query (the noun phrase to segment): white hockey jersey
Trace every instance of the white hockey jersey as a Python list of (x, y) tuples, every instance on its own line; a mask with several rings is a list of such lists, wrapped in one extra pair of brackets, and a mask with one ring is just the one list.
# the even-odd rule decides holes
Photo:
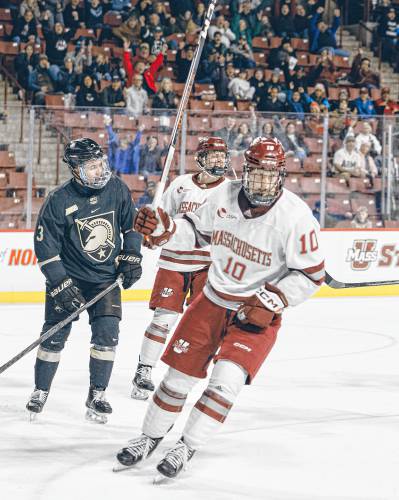
[[(199, 185), (194, 174), (185, 174), (174, 179), (163, 195), (161, 203), (161, 207), (173, 218), (178, 218), (189, 212), (193, 212), (201, 206), (209, 197), (213, 193), (218, 190), (220, 186), (228, 182), (225, 178), (210, 185)], [(196, 271), (210, 266), (210, 261), (209, 245), (201, 248), (195, 248), (190, 239), (186, 242), (182, 240), (178, 248), (174, 245), (167, 244), (162, 247), (162, 251), (157, 265), (162, 268), (176, 271), (185, 272)]]
[(211, 241), (210, 253), (212, 263), (208, 272), (208, 281), (204, 289), (205, 295), (213, 302), (224, 307), (236, 310), (244, 298), (253, 295), (255, 291), (267, 282), (279, 288), (285, 295), (289, 305), (294, 306), (304, 301), (314, 293), (324, 280), (324, 258), (319, 246), (319, 225), (308, 206), (295, 194), (285, 189), (280, 198), (267, 213), (256, 218), (245, 218), (238, 203), (238, 197), (241, 187), (241, 181), (234, 181), (224, 184), (208, 198), (207, 203), (201, 206), (193, 213), (187, 214), (185, 219), (176, 220), (177, 229), (169, 244), (171, 250), (189, 242), (193, 246)]

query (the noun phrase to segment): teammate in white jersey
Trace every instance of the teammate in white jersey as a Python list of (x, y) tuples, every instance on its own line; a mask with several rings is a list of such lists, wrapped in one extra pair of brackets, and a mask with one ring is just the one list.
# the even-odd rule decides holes
[[(144, 400), (148, 398), (149, 392), (154, 390), (154, 385), (151, 379), (151, 373), (162, 353), (168, 334), (175, 324), (185, 303), (189, 304), (202, 290), (205, 283), (210, 262), (209, 245), (199, 249), (190, 241), (188, 245), (183, 242), (177, 247), (166, 243), (163, 247), (158, 264), (159, 268), (155, 280), (149, 306), (154, 312), (153, 317), (145, 332), (139, 357), (139, 361), (133, 381), (131, 398)], [(200, 173), (182, 175), (173, 180), (169, 187), (164, 193), (161, 204), (162, 209), (172, 217), (180, 217), (186, 213), (194, 211), (202, 205), (213, 192), (217, 191), (222, 184), (226, 181), (225, 177), (229, 164), (229, 157), (226, 144), (223, 140), (217, 137), (210, 137), (200, 141), (196, 155), (196, 160), (200, 169)], [(186, 301), (189, 292), (190, 298)]]
[(193, 213), (179, 220), (172, 220), (167, 213), (158, 209), (158, 216), (148, 208), (141, 209), (136, 219), (135, 229), (146, 235), (151, 235), (155, 229), (163, 228), (163, 234), (154, 239), (154, 244), (170, 237), (170, 244), (178, 248), (180, 243), (190, 241), (194, 245), (210, 244), (211, 263), (205, 288), (185, 312), (162, 358), (169, 368), (149, 405), (142, 428), (143, 434), (131, 442), (116, 455), (121, 465), (129, 467), (151, 454), (172, 426), (183, 407), (189, 392), (201, 378), (205, 378), (208, 365), (213, 358), (215, 364), (207, 387), (189, 415), (181, 438), (159, 463), (157, 469), (163, 477), (176, 477), (196, 451), (206, 444), (225, 420), (238, 394), (244, 385), (251, 382), (274, 345), (284, 309), (301, 303), (311, 296), (324, 281), (324, 259), (319, 247), (319, 225), (306, 204), (293, 193), (282, 188), (286, 174), (284, 151), (279, 140), (260, 137), (254, 140), (246, 152), (242, 180), (225, 184)]

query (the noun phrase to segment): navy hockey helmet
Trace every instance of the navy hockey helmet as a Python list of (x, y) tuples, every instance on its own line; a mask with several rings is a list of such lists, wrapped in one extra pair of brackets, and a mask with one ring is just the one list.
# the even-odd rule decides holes
[(67, 164), (76, 180), (84, 185), (94, 189), (102, 189), (107, 183), (111, 176), (111, 171), (109, 166), (107, 157), (99, 145), (93, 140), (88, 138), (74, 139), (66, 145), (64, 152), (63, 161)]

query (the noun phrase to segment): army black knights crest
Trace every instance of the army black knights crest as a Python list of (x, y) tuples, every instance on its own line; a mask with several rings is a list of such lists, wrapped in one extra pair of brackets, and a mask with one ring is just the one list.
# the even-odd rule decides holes
[(98, 214), (90, 217), (75, 220), (83, 251), (92, 259), (97, 262), (105, 262), (110, 256), (115, 246), (114, 213), (113, 211), (102, 214)]

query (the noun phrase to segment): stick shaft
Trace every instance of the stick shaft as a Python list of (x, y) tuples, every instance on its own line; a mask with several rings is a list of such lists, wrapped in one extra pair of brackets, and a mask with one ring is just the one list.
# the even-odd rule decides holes
[(372, 286), (399, 285), (399, 280), (376, 281), (370, 282), (363, 282), (347, 283), (341, 282), (335, 279), (330, 275), (326, 272), (326, 284), (330, 287), (335, 289), (352, 288)]
[(115, 288), (119, 286), (120, 281), (119, 279), (110, 285), (94, 297), (88, 302), (87, 302), (81, 307), (75, 311), (69, 316), (55, 325), (23, 350), (11, 359), (6, 363), (0, 366), (0, 374), (2, 373), (31, 351), (40, 344), (52, 336), (60, 330), (65, 326), (71, 322), (83, 312), (89, 308), (97, 302), (103, 297)]
[(211, 0), (206, 13), (203, 26), (199, 36), (198, 44), (192, 61), (187, 79), (177, 112), (175, 121), (172, 132), (168, 149), (168, 153), (164, 164), (161, 178), (158, 184), (154, 198), (151, 207), (155, 211), (160, 204), (161, 200), (166, 184), (177, 143), (178, 137), (178, 133), (181, 127), (183, 115), (187, 107), (188, 101), (190, 95), (201, 56), (206, 39), (208, 30), (217, 0)]

